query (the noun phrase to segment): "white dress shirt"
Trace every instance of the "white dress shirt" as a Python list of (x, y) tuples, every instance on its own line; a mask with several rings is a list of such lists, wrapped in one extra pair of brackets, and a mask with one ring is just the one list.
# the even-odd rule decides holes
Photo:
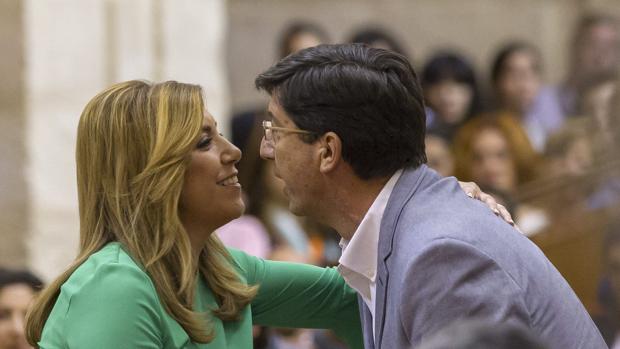
[(339, 260), (339, 264), (337, 268), (347, 284), (358, 292), (369, 309), (373, 320), (373, 338), (374, 332), (376, 293), (376, 282), (378, 247), (379, 236), (382, 218), (390, 196), (396, 183), (402, 174), (402, 170), (398, 170), (385, 185), (367, 212), (350, 240), (341, 239), (340, 244), (342, 248), (342, 255)]

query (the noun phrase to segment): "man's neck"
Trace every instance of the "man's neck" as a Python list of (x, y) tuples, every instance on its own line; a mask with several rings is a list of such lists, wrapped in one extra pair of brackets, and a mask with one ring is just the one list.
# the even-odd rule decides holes
[(350, 240), (366, 214), (381, 191), (390, 178), (375, 179), (368, 181), (363, 181), (359, 180), (350, 182), (346, 185), (341, 185), (332, 191), (331, 199), (329, 201), (333, 207), (327, 211), (324, 222), (336, 230), (343, 239)]

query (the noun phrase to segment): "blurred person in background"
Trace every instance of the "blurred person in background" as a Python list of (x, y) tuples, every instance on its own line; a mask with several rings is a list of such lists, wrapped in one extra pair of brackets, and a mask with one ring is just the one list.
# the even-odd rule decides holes
[(455, 133), (462, 124), (481, 111), (481, 100), (475, 72), (473, 66), (460, 54), (449, 52), (440, 52), (431, 57), (422, 70), (421, 81), (424, 92), (427, 109), (427, 127), (429, 132), (441, 134), (451, 143)]
[(537, 178), (540, 170), (540, 158), (531, 145), (525, 132), (513, 116), (505, 112), (485, 115), (472, 119), (463, 126), (456, 135), (453, 146), (455, 161), (455, 173), (457, 178), (462, 181), (473, 181), (479, 184), (484, 190), (501, 192), (509, 196), (514, 203), (514, 210), (515, 222), (525, 234), (531, 235), (541, 231), (547, 226), (548, 220), (545, 213), (540, 209), (519, 201), (518, 196), (520, 186), (533, 181)]
[(577, 177), (586, 175), (592, 168), (594, 160), (594, 156), (592, 144), (592, 135), (594, 131), (591, 120), (585, 117), (569, 119), (564, 126), (549, 136), (545, 148), (545, 170), (544, 172), (547, 177), (557, 178), (563, 176)]
[(551, 349), (543, 344), (529, 329), (514, 323), (507, 323), (497, 324), (484, 319), (472, 319), (468, 320), (455, 322), (431, 336), (420, 345), (417, 349)]
[(425, 137), (425, 151), (427, 158), (427, 165), (436, 171), (441, 175), (445, 177), (454, 176), (454, 156), (452, 152), (452, 148), (448, 139), (442, 134), (432, 131), (428, 131)]
[[(245, 155), (241, 160), (239, 164), (240, 171), (239, 180), (245, 192), (248, 205), (247, 216), (257, 218), (267, 231), (270, 238), (269, 244), (289, 246), (299, 253), (307, 257), (314, 263), (320, 264), (323, 260), (323, 248), (319, 250), (313, 247), (327, 245), (327, 249), (332, 250), (337, 247), (337, 242), (331, 240), (323, 244), (320, 229), (307, 230), (315, 225), (302, 218), (293, 215), (286, 209), (286, 199), (282, 196), (280, 180), (273, 175), (273, 170), (270, 164), (259, 157), (259, 145), (263, 134), (262, 121), (266, 119), (265, 107), (264, 106), (232, 116), (232, 142), (241, 149)], [(316, 23), (304, 20), (295, 20), (288, 23), (282, 31), (277, 41), (278, 45), (277, 49), (278, 59), (283, 58), (292, 53), (304, 48), (327, 42), (329, 38), (326, 31)], [(231, 230), (224, 226), (224, 230)], [(332, 260), (337, 257), (327, 258)]]
[(347, 42), (352, 43), (360, 43), (365, 44), (371, 47), (386, 49), (403, 55), (407, 57), (411, 57), (407, 53), (402, 43), (393, 32), (392, 33), (386, 29), (376, 26), (368, 25), (354, 31)]
[(260, 220), (251, 215), (244, 214), (244, 215), (217, 229), (216, 233), (225, 246), (237, 249), (254, 256), (266, 259), (271, 252), (271, 240), (266, 228)]
[(580, 116), (592, 119), (592, 122), (595, 127), (594, 131), (597, 135), (599, 146), (606, 147), (612, 143), (613, 129), (610, 124), (612, 115), (612, 104), (614, 101), (614, 97), (617, 93), (617, 87), (618, 83), (617, 74), (606, 72), (592, 76), (589, 80), (585, 82), (578, 99), (578, 110)]
[(301, 20), (296, 20), (289, 23), (280, 35), (278, 49), (280, 59), (285, 57), (304, 48), (316, 46), (329, 41), (329, 37), (326, 31), (319, 25), (313, 22)]
[(493, 61), (491, 72), (492, 85), (494, 92), (496, 107), (499, 111), (506, 111), (514, 115), (527, 134), (531, 144), (537, 152), (543, 152), (547, 136), (562, 125), (565, 118), (557, 96), (552, 89), (543, 85), (542, 67), (543, 63), (539, 50), (531, 44), (524, 42), (510, 42), (500, 48)]
[(43, 285), (41, 280), (28, 271), (22, 270), (12, 270), (0, 268), (0, 349), (23, 349), (32, 348), (27, 342), (25, 334), (25, 320), (27, 309)]
[[(329, 37), (324, 29), (316, 23), (303, 20), (295, 20), (288, 23), (282, 31), (277, 40), (277, 59), (280, 59), (292, 53), (304, 48), (318, 45), (329, 41)], [(260, 123), (265, 117), (264, 113), (265, 107), (260, 105), (260, 107), (241, 112), (233, 115), (231, 123), (232, 129), (232, 142), (241, 149), (243, 150), (251, 146), (246, 143), (251, 141), (250, 136), (255, 128), (260, 129)]]
[[(598, 186), (588, 198), (588, 207), (591, 209), (613, 209), (620, 206), (620, 156), (618, 156), (618, 149), (620, 149), (620, 91), (617, 86), (617, 80), (612, 86), (610, 82), (606, 82), (592, 92), (598, 91), (599, 96), (597, 100), (599, 104), (598, 108), (593, 108), (592, 117), (595, 126), (593, 134), (593, 143), (595, 151), (596, 163), (600, 172), (596, 174), (598, 182)], [(610, 91), (612, 94), (611, 101), (608, 100)]]
[(538, 171), (539, 157), (533, 149), (525, 132), (511, 114), (505, 113), (495, 113), (474, 118), (463, 126), (456, 135), (453, 146), (456, 164), (455, 169), (456, 175), (459, 180), (477, 182), (481, 187), (495, 189), (514, 195), (519, 186), (535, 179)]
[(620, 61), (620, 33), (617, 19), (609, 14), (587, 14), (580, 19), (576, 27), (570, 51), (570, 58), (567, 76), (557, 92), (559, 96), (564, 115), (571, 117), (579, 115), (579, 100), (584, 88), (593, 77), (606, 74), (613, 75), (617, 73)]

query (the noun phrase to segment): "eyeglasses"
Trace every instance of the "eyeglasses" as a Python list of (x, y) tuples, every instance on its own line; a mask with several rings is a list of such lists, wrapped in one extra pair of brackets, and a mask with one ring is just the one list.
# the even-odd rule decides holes
[(264, 136), (265, 140), (273, 144), (276, 139), (274, 139), (273, 131), (279, 131), (291, 133), (304, 134), (315, 134), (309, 131), (299, 129), (279, 127), (273, 126), (271, 121), (264, 120), (262, 122), (262, 126), (264, 130)]

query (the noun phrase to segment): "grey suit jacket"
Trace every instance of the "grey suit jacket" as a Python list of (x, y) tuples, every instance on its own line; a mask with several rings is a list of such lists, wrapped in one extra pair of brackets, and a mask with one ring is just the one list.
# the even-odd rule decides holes
[(366, 349), (387, 349), (414, 348), (424, 339), (458, 319), (473, 317), (487, 317), (496, 322), (515, 321), (528, 327), (552, 348), (565, 349), (577, 348), (592, 349), (607, 348), (598, 330), (577, 297), (561, 275), (533, 243), (495, 215), (483, 204), (466, 196), (454, 178), (443, 178), (424, 165), (416, 169), (406, 169), (397, 183), (391, 195), (382, 220), (379, 240), (376, 287), (375, 338), (373, 342), (372, 319), (364, 301), (359, 301)]

